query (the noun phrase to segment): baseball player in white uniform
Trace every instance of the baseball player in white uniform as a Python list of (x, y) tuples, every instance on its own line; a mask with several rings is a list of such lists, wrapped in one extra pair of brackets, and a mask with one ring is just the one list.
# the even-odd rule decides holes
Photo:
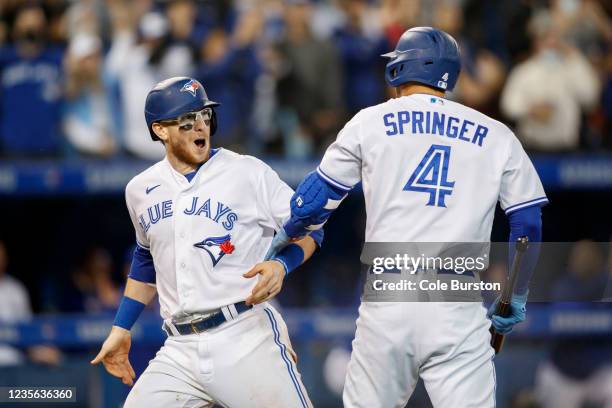
[[(457, 43), (449, 34), (430, 27), (417, 27), (404, 32), (393, 52), (387, 53), (386, 81), (397, 91), (397, 98), (361, 111), (348, 122), (325, 154), (319, 167), (301, 183), (291, 201), (292, 217), (275, 239), (269, 253), (274, 254), (290, 237), (298, 237), (321, 226), (357, 182), (362, 182), (367, 214), (365, 242), (409, 243), (414, 242), (489, 242), (495, 208), (498, 201), (509, 217), (511, 226), (510, 242), (526, 234), (532, 243), (541, 241), (541, 209), (547, 199), (537, 173), (516, 137), (506, 126), (474, 110), (444, 98), (445, 92), (452, 90), (460, 72), (460, 57)], [(529, 278), (534, 267), (532, 255), (521, 272), (512, 301), (510, 318), (493, 315), (477, 302), (362, 302), (343, 394), (344, 407), (404, 407), (421, 376), (434, 407), (493, 407), (495, 403), (495, 374), (489, 330), (491, 324), (502, 334), (508, 333), (516, 323), (524, 320)]]
[(292, 244), (272, 261), (262, 261), (275, 233), (290, 216), (289, 201), (293, 192), (271, 168), (258, 159), (222, 149), (210, 149), (210, 137), (216, 129), (215, 102), (209, 100), (201, 84), (192, 78), (178, 77), (159, 82), (147, 96), (145, 115), (152, 139), (161, 141), (166, 150), (166, 157), (131, 180), (126, 188), (126, 202), (136, 233), (137, 245), (124, 296), (111, 331), (92, 364), (103, 363), (108, 372), (131, 386), (136, 375), (129, 362), (130, 329), (147, 303), (158, 293), (167, 340), (129, 393), (124, 407), (210, 407), (216, 404), (226, 407), (310, 407), (311, 403), (296, 367), (296, 360), (283, 318), (267, 301), (279, 292), (286, 274), (310, 257), (322, 239), (322, 234), (313, 234)]

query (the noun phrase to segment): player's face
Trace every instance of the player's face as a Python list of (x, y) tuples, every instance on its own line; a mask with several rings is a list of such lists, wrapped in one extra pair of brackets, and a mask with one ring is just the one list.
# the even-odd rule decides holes
[(187, 113), (173, 121), (166, 121), (164, 124), (166, 131), (163, 139), (169, 159), (174, 160), (194, 169), (207, 160), (210, 153), (210, 126), (212, 115), (212, 111), (209, 107), (200, 111)]

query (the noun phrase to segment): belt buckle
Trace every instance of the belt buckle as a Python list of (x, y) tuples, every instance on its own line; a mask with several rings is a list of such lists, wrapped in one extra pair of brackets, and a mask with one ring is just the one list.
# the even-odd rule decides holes
[(189, 322), (189, 324), (193, 333), (198, 334), (204, 331), (206, 330), (198, 331), (198, 330), (195, 325), (205, 320), (208, 317), (200, 317)]

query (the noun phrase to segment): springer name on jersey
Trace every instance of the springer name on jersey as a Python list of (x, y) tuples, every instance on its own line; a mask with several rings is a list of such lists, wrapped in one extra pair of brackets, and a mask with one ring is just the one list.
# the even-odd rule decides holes
[(495, 207), (498, 201), (506, 212), (547, 201), (542, 185), (534, 168), (517, 138), (505, 125), (477, 111), (441, 97), (423, 94), (400, 97), (363, 110), (346, 124), (336, 140), (328, 149), (318, 169), (319, 174), (331, 184), (347, 190), (362, 180), (367, 209), (366, 242), (489, 242)]

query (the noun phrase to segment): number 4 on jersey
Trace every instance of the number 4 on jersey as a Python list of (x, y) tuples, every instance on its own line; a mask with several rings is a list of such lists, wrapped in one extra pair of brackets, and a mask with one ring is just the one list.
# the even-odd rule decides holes
[(455, 182), (448, 181), (448, 169), (451, 150), (451, 146), (437, 145), (433, 144), (429, 149), (416, 168), (402, 190), (430, 193), (428, 206), (446, 207), (445, 202), (445, 197), (452, 194), (453, 189)]

